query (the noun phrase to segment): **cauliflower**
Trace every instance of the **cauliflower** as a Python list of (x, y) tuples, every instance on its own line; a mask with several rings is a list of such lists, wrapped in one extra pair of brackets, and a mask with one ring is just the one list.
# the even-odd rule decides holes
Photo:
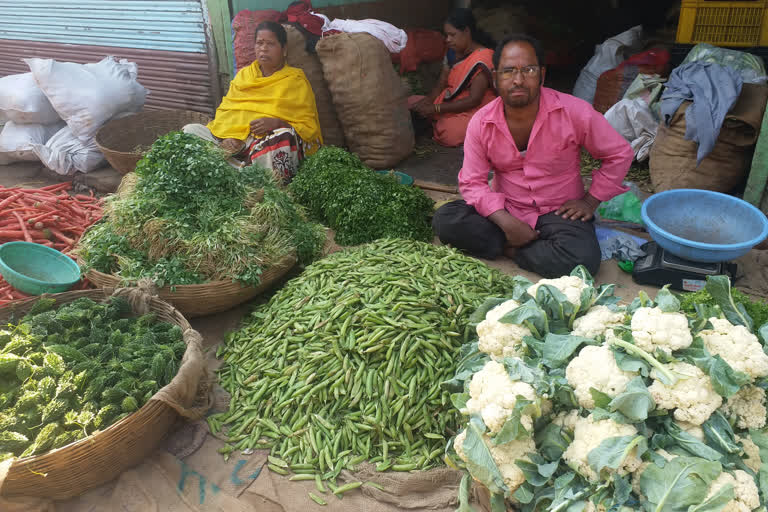
[(574, 431), (577, 423), (580, 417), (578, 410), (574, 409), (567, 412), (562, 412), (558, 414), (552, 419), (552, 423), (558, 426), (569, 430)]
[(565, 296), (574, 306), (579, 307), (581, 303), (581, 292), (590, 286), (583, 281), (579, 276), (564, 276), (556, 279), (542, 279), (527, 289), (527, 292), (530, 296), (535, 298), (538, 290), (542, 285), (550, 285), (561, 291)]
[(758, 489), (752, 477), (744, 471), (740, 470), (736, 470), (732, 474), (725, 472), (721, 473), (719, 477), (713, 481), (710, 486), (707, 498), (711, 497), (722, 487), (729, 484), (733, 485), (734, 495), (734, 499), (728, 502), (722, 510), (722, 512), (749, 512), (759, 507), (760, 503)]
[[(562, 456), (569, 466), (585, 477), (592, 481), (596, 481), (598, 476), (588, 463), (588, 456), (591, 451), (599, 446), (602, 441), (614, 437), (632, 436), (637, 434), (637, 430), (631, 425), (623, 425), (606, 418), (596, 422), (591, 415), (586, 418), (578, 418), (575, 427), (573, 440)], [(634, 448), (621, 464), (618, 469), (619, 475), (634, 472), (642, 464)]]
[(488, 311), (484, 320), (477, 325), (478, 342), (478, 349), (482, 352), (490, 354), (495, 359), (500, 359), (506, 357), (518, 357), (522, 355), (524, 347), (522, 341), (523, 337), (533, 334), (528, 328), (522, 325), (500, 323), (500, 318), (521, 305), (516, 300), (509, 300)]
[(658, 308), (641, 307), (633, 314), (631, 322), (632, 335), (636, 345), (652, 354), (656, 348), (663, 350), (668, 353), (689, 347), (693, 340), (688, 325), (687, 317), (681, 313), (667, 313)]
[(574, 321), (572, 335), (590, 338), (596, 338), (605, 333), (606, 329), (623, 324), (624, 313), (613, 311), (605, 305), (598, 305), (589, 309), (585, 315), (578, 318)]
[(712, 330), (703, 330), (699, 334), (706, 348), (714, 355), (720, 355), (733, 369), (747, 374), (754, 379), (760, 377), (768, 376), (768, 357), (763, 350), (762, 346), (756, 336), (745, 327), (740, 325), (734, 326), (727, 319), (709, 318), (710, 323), (714, 326)]
[(658, 407), (669, 410), (674, 409), (674, 419), (696, 425), (700, 425), (706, 421), (714, 411), (722, 405), (722, 397), (714, 391), (710, 378), (695, 366), (686, 363), (678, 362), (667, 365), (669, 369), (677, 374), (680, 378), (674, 386), (668, 386), (656, 379), (656, 370), (651, 371), (651, 375), (655, 380), (648, 389)]
[(703, 430), (700, 425), (698, 425), (683, 421), (675, 421), (676, 424), (684, 431), (691, 435), (698, 440), (703, 442), (705, 439), (705, 435)]
[(727, 399), (726, 403), (722, 405), (722, 410), (725, 415), (729, 417), (735, 417), (738, 428), (743, 429), (759, 429), (764, 427), (766, 423), (766, 416), (768, 412), (765, 405), (766, 394), (764, 389), (749, 385), (742, 388), (734, 395)]
[(744, 451), (742, 458), (743, 461), (747, 467), (757, 473), (760, 469), (762, 462), (760, 455), (760, 449), (758, 445), (754, 443), (749, 436), (741, 437), (737, 435), (735, 437), (736, 441), (741, 443)]
[[(469, 385), (470, 398), (467, 402), (466, 406), (468, 414), (479, 413), (488, 429), (492, 432), (499, 432), (515, 407), (516, 397), (520, 395), (531, 400), (536, 400), (535, 391), (532, 386), (524, 382), (511, 380), (504, 365), (495, 361), (488, 361), (481, 371), (474, 374)], [(521, 422), (526, 429), (531, 430), (533, 425), (533, 419), (527, 415), (522, 415)]]
[[(514, 462), (519, 459), (530, 461), (526, 454), (536, 452), (535, 442), (532, 438), (528, 438), (514, 441), (500, 445), (494, 445), (487, 435), (483, 435), (483, 439), (490, 450), (493, 459), (502, 475), (505, 484), (512, 493), (525, 482), (525, 477), (522, 471)], [(467, 458), (463, 448), (466, 437), (466, 430), (458, 434), (454, 441), (454, 448), (458, 456), (466, 462)]]
[(594, 388), (599, 391), (613, 397), (624, 391), (628, 383), (634, 378), (636, 374), (624, 371), (619, 368), (615, 360), (614, 354), (608, 345), (594, 346), (588, 345), (581, 349), (578, 356), (571, 361), (566, 368), (566, 377), (569, 384), (574, 388), (574, 392), (581, 406), (587, 409), (595, 409), (595, 403), (590, 392), (590, 388)]

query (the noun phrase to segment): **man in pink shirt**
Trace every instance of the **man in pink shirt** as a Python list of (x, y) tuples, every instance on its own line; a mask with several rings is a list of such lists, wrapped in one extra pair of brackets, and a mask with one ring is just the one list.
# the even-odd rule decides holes
[[(622, 184), (633, 158), (633, 151), (625, 139), (613, 129), (603, 116), (582, 100), (542, 86), (545, 75), (542, 46), (535, 39), (522, 35), (508, 37), (498, 47), (494, 56), (494, 78), (499, 97), (478, 111), (469, 123), (464, 148), (464, 163), (459, 175), (459, 187), (463, 200), (446, 204), (435, 213), (433, 224), (436, 233), (443, 242), (482, 258), (494, 259), (504, 254), (514, 259), (521, 267), (547, 277), (566, 275), (577, 265), (584, 265), (593, 273), (597, 272), (601, 258), (593, 224), (593, 215), (600, 203), (626, 191)], [(580, 174), (580, 153), (582, 146), (603, 165), (593, 172), (591, 186), (586, 193)], [(493, 171), (493, 181), (489, 184), (489, 171)]]

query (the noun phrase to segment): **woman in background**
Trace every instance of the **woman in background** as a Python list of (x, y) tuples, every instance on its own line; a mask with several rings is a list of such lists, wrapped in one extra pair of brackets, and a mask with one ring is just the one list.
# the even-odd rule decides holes
[(474, 113), (496, 97), (492, 79), (494, 42), (490, 36), (476, 27), (476, 21), (470, 9), (457, 8), (445, 22), (444, 29), (449, 50), (446, 57), (445, 64), (437, 85), (428, 96), (412, 96), (409, 100), (410, 109), (421, 116), (432, 120), (434, 140), (444, 146), (455, 147), (463, 144), (468, 123)]
[(295, 174), (302, 159), (318, 150), (322, 140), (314, 94), (303, 70), (285, 65), (287, 34), (282, 25), (272, 22), (264, 22), (256, 27), (255, 44), (257, 60), (237, 73), (213, 120), (206, 126), (196, 124), (184, 126), (184, 131), (219, 144), (228, 153), (243, 158), (249, 163), (272, 169), (278, 182), (289, 183)]

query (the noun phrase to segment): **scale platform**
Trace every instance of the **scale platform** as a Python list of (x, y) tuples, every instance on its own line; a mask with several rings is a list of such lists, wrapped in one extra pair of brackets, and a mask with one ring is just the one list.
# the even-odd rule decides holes
[(635, 262), (633, 273), (633, 279), (636, 283), (661, 287), (669, 283), (672, 289), (683, 291), (698, 291), (706, 286), (706, 275), (727, 275), (733, 279), (736, 273), (736, 264), (728, 262), (708, 263), (694, 262), (680, 258), (666, 251), (655, 242), (648, 242), (640, 248), (647, 254)]

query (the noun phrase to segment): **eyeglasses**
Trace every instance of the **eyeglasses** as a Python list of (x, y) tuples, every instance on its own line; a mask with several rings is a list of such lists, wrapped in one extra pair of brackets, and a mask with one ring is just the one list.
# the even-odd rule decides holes
[(514, 67), (504, 68), (497, 70), (497, 74), (499, 78), (506, 79), (510, 79), (520, 74), (524, 77), (527, 78), (535, 76), (540, 68), (540, 65), (531, 65), (518, 68)]

